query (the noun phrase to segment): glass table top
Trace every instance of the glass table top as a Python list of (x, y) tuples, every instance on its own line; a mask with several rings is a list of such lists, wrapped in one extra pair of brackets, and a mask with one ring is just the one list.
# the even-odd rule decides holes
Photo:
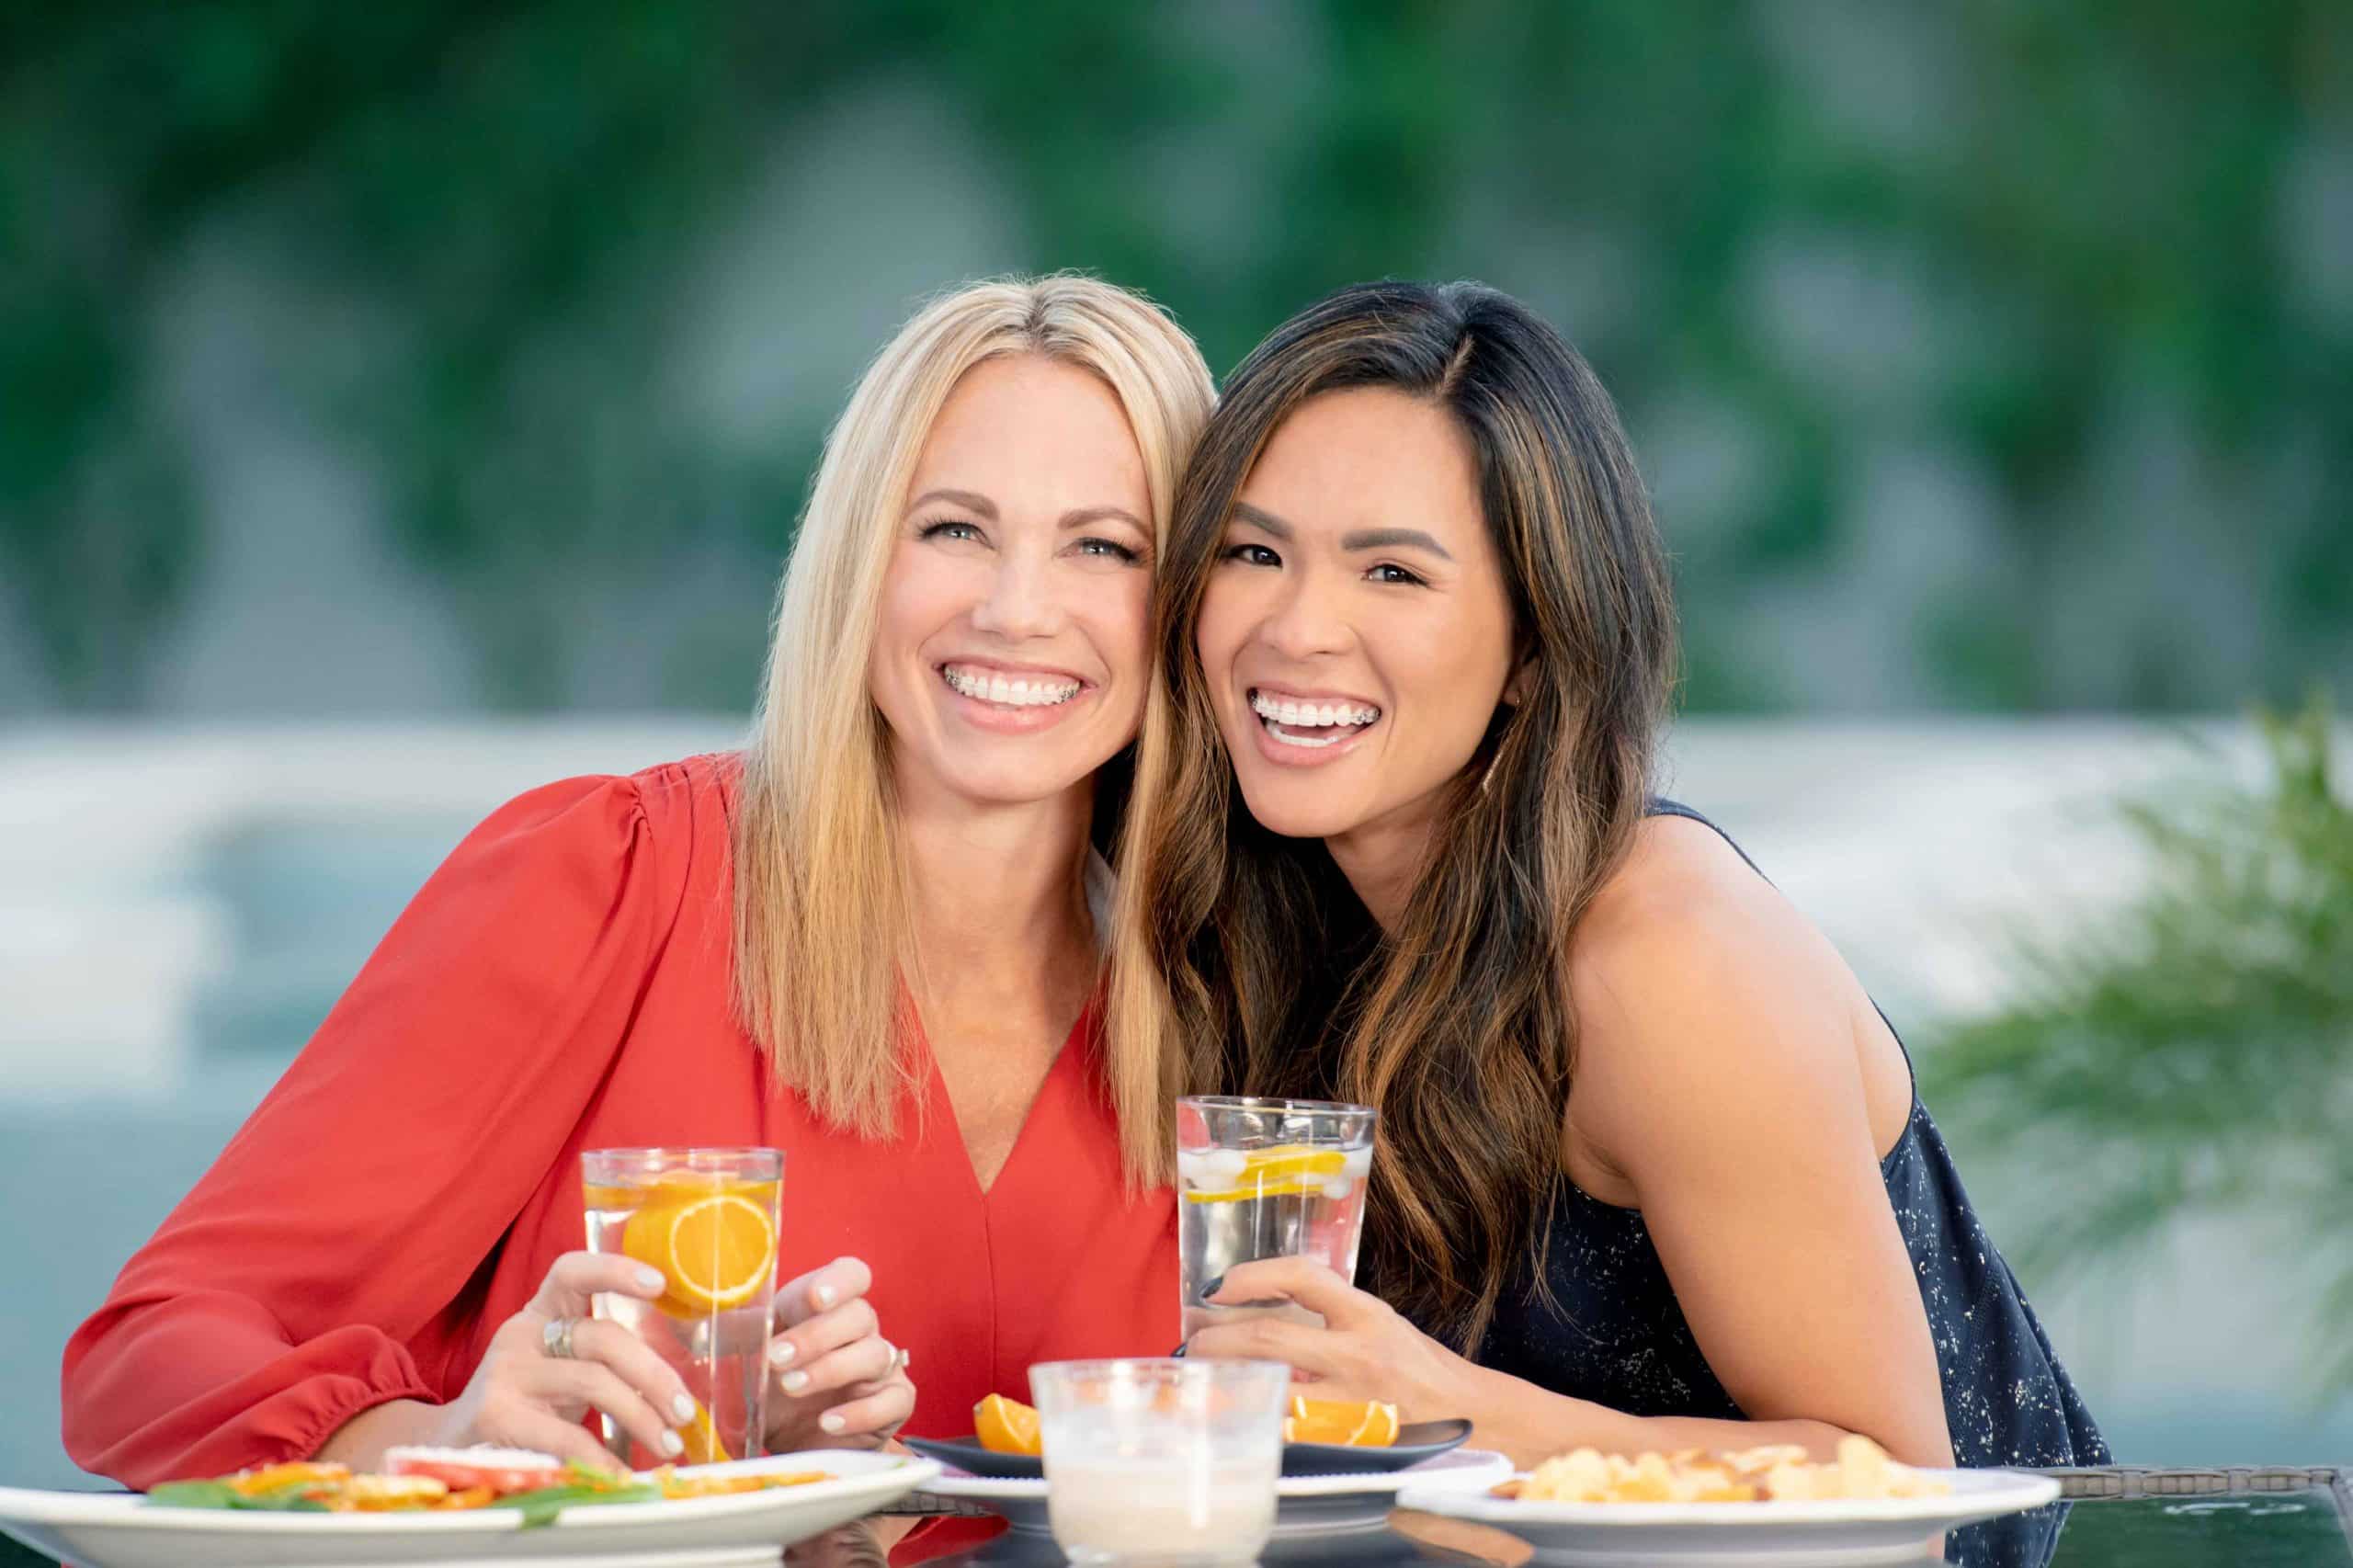
[[(2055, 1471), (2069, 1499), (2046, 1508), (1957, 1530), (1945, 1538), (1943, 1562), (1951, 1568), (2353, 1568), (2353, 1469), (2161, 1471), (2127, 1468)], [(1515, 1537), (1461, 1523), (1399, 1514), (1391, 1530), (1365, 1537), (1277, 1543), (1262, 1560), (1267, 1568), (1313, 1562), (1319, 1568), (1404, 1568), (1406, 1564), (1456, 1563), (1467, 1568), (1542, 1568), (1542, 1561)], [(974, 1551), (938, 1561), (947, 1568), (1051, 1568), (1063, 1561), (1049, 1541), (1006, 1535)], [(791, 1568), (869, 1568), (880, 1561), (870, 1550), (860, 1564), (854, 1534), (836, 1543), (814, 1542), (787, 1554)], [(1776, 1559), (1776, 1568), (1806, 1568)]]
[[(2120, 1468), (2055, 1471), (2070, 1499), (2040, 1510), (1955, 1531), (1946, 1539), (1943, 1561), (1953, 1568), (2353, 1568), (2353, 1469), (2162, 1471)], [(1261, 1560), (1269, 1568), (1313, 1563), (1318, 1568), (1404, 1568), (1406, 1564), (1453, 1563), (1464, 1568), (1542, 1568), (1525, 1541), (1482, 1527), (1400, 1514), (1387, 1530), (1279, 1543)], [(870, 1530), (859, 1524), (787, 1550), (786, 1568), (882, 1568), (887, 1559)], [(933, 1559), (947, 1568), (1054, 1568), (1064, 1560), (1049, 1540), (1006, 1534), (973, 1550)], [(0, 1536), (0, 1568), (35, 1568), (51, 1560)], [(1775, 1568), (1807, 1568), (1778, 1560)]]

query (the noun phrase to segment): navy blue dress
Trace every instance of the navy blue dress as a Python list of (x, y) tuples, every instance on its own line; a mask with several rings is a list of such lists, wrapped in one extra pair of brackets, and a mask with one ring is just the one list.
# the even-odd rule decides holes
[[(1935, 1342), (1949, 1431), (1959, 1463), (1965, 1467), (2095, 1465), (2111, 1462), (2109, 1449), (2014, 1277), (1974, 1214), (1949, 1152), (1915, 1090), (1906, 1127), (1881, 1169), (1911, 1257)], [(1507, 1284), (1476, 1360), (1561, 1393), (1641, 1416), (1745, 1417), (1711, 1369), (1680, 1310), (1639, 1210), (1610, 1205), (1585, 1193), (1563, 1176), (1552, 1201), (1547, 1270), (1552, 1306), (1533, 1289), (1531, 1265)], [(1713, 823), (1674, 802), (1659, 801), (1653, 812)]]

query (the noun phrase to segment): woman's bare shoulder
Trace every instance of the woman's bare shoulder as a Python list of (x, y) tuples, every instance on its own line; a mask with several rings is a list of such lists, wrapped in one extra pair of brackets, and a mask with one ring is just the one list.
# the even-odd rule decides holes
[(1685, 1103), (1695, 1085), (1754, 1081), (1759, 1073), (1852, 1070), (1845, 1018), (1849, 982), (1843, 961), (1818, 931), (1718, 833), (1688, 817), (1646, 818), (1625, 861), (1600, 891), (1574, 934), (1567, 965), (1578, 1033), (1578, 1124), (1606, 1137), (1608, 1129), (1657, 1118), (1662, 1104)]

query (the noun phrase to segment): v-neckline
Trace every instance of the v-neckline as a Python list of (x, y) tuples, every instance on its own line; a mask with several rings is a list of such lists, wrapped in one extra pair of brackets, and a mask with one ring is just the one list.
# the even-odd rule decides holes
[(1064, 1037), (1023, 1115), (1006, 1156), (992, 1180), (983, 1184), (926, 1028), (916, 1015), (916, 1025), (922, 1043), (930, 1114), (944, 1122), (956, 1165), (964, 1175), (970, 1195), (986, 1208), (1023, 1162), (1026, 1151), (1044, 1134), (1035, 1132), (1050, 1096), (1057, 1091), (1063, 1074), (1073, 1069), (1081, 1054), (1097, 1006), (1097, 998), (1090, 994)]

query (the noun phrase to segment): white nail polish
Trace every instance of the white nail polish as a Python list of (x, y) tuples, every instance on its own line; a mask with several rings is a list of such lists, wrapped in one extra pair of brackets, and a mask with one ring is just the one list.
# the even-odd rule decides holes
[(682, 1453), (685, 1446), (682, 1437), (676, 1431), (666, 1430), (663, 1433), (661, 1445), (665, 1452), (675, 1457)]
[(779, 1367), (789, 1364), (797, 1354), (797, 1346), (789, 1339), (779, 1338), (773, 1341), (768, 1351), (768, 1357), (773, 1365)]
[(846, 1426), (846, 1421), (839, 1414), (828, 1412), (820, 1418), (821, 1428), (829, 1434), (838, 1434), (843, 1431)]
[(836, 1303), (838, 1293), (835, 1287), (822, 1284), (815, 1288), (814, 1296), (820, 1309), (829, 1309)]
[(796, 1369), (785, 1372), (781, 1379), (782, 1385), (788, 1392), (798, 1393), (809, 1383), (809, 1373)]
[(649, 1290), (663, 1290), (666, 1285), (665, 1278), (661, 1270), (649, 1266), (641, 1267), (636, 1275), (641, 1285)]
[(674, 1395), (671, 1404), (676, 1419), (682, 1422), (692, 1420), (696, 1414), (695, 1403), (691, 1396), (682, 1392)]

